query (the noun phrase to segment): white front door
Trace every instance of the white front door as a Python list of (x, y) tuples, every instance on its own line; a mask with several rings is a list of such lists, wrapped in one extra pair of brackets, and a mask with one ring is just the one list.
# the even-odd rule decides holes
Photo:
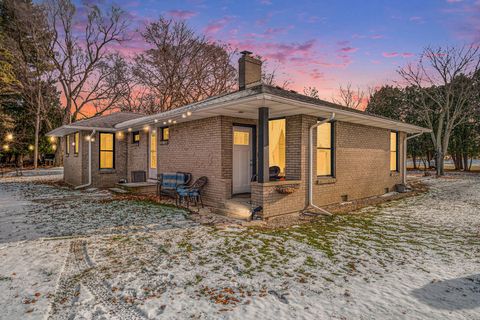
[(148, 178), (153, 179), (157, 179), (157, 129), (154, 129), (149, 132), (148, 158), (148, 168), (149, 166), (148, 174)]
[(252, 143), (253, 139), (252, 132), (252, 128), (249, 127), (233, 126), (233, 179), (232, 183), (233, 187), (233, 194), (246, 193), (251, 192), (250, 185), (252, 173)]

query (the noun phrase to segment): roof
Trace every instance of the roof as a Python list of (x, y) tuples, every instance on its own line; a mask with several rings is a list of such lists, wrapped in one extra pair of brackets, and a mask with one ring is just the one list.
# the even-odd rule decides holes
[(168, 125), (221, 115), (241, 118), (258, 119), (258, 108), (263, 106), (270, 107), (270, 118), (275, 118), (301, 114), (311, 115), (321, 118), (329, 118), (334, 112), (336, 120), (371, 126), (410, 133), (416, 133), (431, 132), (429, 129), (358, 110), (323, 100), (314, 98), (277, 87), (264, 84), (260, 84), (243, 90), (222, 94), (197, 102), (164, 112), (146, 116), (137, 113), (121, 112), (79, 121), (56, 129), (48, 133), (48, 135), (61, 136), (80, 130), (98, 130), (115, 132), (130, 129), (138, 129), (145, 126), (154, 125)]
[(62, 136), (69, 133), (80, 130), (92, 130), (96, 129), (106, 131), (115, 131), (115, 125), (127, 121), (144, 117), (144, 115), (139, 113), (127, 112), (117, 112), (109, 114), (98, 116), (87, 119), (77, 121), (50, 131), (47, 135), (52, 136)]
[[(257, 109), (262, 106), (270, 107), (270, 117), (274, 118), (297, 114), (307, 114), (327, 118), (334, 112), (337, 120), (401, 131), (409, 133), (431, 132), (429, 129), (381, 116), (343, 106), (319, 99), (314, 98), (291, 91), (264, 84), (261, 84), (244, 90), (223, 94), (216, 96), (172, 110), (127, 121), (118, 124), (114, 127), (119, 130), (124, 130), (130, 128), (136, 128), (157, 123), (166, 125), (171, 121), (182, 122), (220, 115), (255, 119), (259, 116)], [(186, 114), (193, 114), (186, 118)]]

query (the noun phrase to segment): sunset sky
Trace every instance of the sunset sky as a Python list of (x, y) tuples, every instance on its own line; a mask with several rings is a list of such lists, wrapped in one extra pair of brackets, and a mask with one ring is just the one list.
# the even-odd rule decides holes
[[(143, 26), (161, 15), (178, 19), (186, 19), (193, 28), (212, 39), (226, 42), (241, 50), (249, 50), (267, 59), (271, 68), (276, 67), (281, 78), (292, 80), (291, 88), (301, 92), (304, 86), (316, 86), (322, 98), (331, 99), (340, 84), (350, 84), (365, 88), (393, 82), (397, 77), (395, 70), (409, 61), (415, 60), (426, 45), (459, 45), (472, 42), (480, 43), (480, 0), (464, 0), (334, 1), (231, 0), (221, 1), (192, 0), (186, 1), (112, 1), (106, 0), (102, 4), (117, 4), (130, 14), (131, 28), (141, 30)], [(134, 33), (131, 40), (118, 48), (127, 56), (143, 50), (143, 42)]]

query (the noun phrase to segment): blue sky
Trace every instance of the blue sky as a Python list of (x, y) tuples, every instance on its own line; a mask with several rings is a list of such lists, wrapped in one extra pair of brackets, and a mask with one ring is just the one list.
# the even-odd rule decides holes
[[(414, 60), (426, 45), (460, 45), (473, 42), (480, 43), (480, 0), (467, 0), (347, 1), (335, 1), (237, 0), (213, 1), (199, 0), (177, 1), (115, 1), (103, 0), (103, 4), (117, 4), (131, 15), (132, 25), (138, 28), (162, 15), (178, 19), (186, 19), (193, 28), (214, 40), (224, 41), (241, 50), (247, 49), (267, 59), (270, 68), (276, 68), (283, 79), (288, 79), (292, 82), (291, 87), (299, 91), (309, 85), (318, 87), (323, 98), (331, 98), (340, 84), (348, 83), (365, 88), (393, 82), (396, 78), (396, 68)], [(134, 53), (143, 49), (141, 41), (133, 41), (125, 46), (125, 50)]]

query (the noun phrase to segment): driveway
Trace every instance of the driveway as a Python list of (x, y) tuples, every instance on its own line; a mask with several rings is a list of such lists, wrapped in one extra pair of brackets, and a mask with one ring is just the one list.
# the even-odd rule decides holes
[[(324, 220), (315, 223), (278, 230), (258, 230), (233, 227), (225, 230), (196, 224), (181, 210), (140, 201), (111, 201), (110, 193), (74, 191), (31, 177), (5, 179), (0, 182), (0, 308), (3, 319), (227, 319), (249, 318), (275, 319), (292, 318), (317, 319), (477, 319), (480, 311), (480, 176), (460, 174), (439, 179), (429, 178), (423, 180), (430, 188), (428, 193)], [(54, 175), (44, 179), (59, 179)]]

